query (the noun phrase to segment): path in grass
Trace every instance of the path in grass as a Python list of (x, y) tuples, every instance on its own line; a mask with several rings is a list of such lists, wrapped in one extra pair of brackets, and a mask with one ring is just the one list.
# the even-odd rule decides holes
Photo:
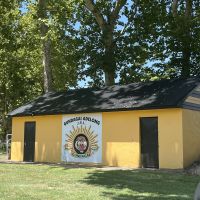
[(189, 176), (180, 174), (161, 172), (156, 172), (136, 170), (122, 171), (104, 171), (93, 168), (77, 168), (71, 169), (57, 166), (22, 164), (0, 164), (0, 199), (19, 200), (25, 199), (30, 200), (34, 199), (37, 200), (60, 200), (64, 199), (69, 200), (103, 200), (107, 199), (118, 200), (131, 199), (140, 200), (144, 199), (167, 200), (171, 200), (192, 199), (195, 187), (200, 179), (200, 177)]

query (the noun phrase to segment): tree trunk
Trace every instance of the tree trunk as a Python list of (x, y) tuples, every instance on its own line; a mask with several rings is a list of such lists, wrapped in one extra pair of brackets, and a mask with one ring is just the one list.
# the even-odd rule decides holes
[(105, 71), (105, 85), (107, 86), (111, 86), (115, 84), (115, 73), (111, 71)]
[(187, 20), (190, 20), (192, 13), (192, 0), (186, 0), (186, 8), (185, 15)]
[(116, 1), (115, 6), (115, 7), (107, 16), (107, 21), (103, 16), (103, 15), (98, 8), (94, 0), (84, 0), (86, 8), (92, 13), (96, 20), (102, 32), (102, 40), (104, 44), (105, 53), (104, 54), (102, 66), (103, 70), (105, 74), (105, 84), (106, 86), (110, 86), (115, 84), (115, 75), (116, 69), (115, 48), (116, 47), (113, 36), (113, 32), (117, 21), (119, 17), (119, 13), (120, 11), (127, 2), (127, 0), (120, 0)]
[(177, 12), (178, 4), (178, 0), (173, 0), (172, 5), (172, 11), (173, 17), (177, 17)]
[(51, 54), (50, 49), (51, 51), (51, 43), (50, 39), (47, 39), (47, 40), (43, 42), (43, 61), (44, 77), (44, 89), (45, 93), (46, 93), (53, 90), (52, 83), (52, 73), (50, 64)]
[(191, 39), (190, 31), (191, 27), (190, 22), (191, 24), (192, 7), (192, 0), (186, 0), (185, 20), (185, 33), (182, 33), (186, 36), (184, 36), (185, 40), (183, 42), (184, 48), (183, 46), (182, 57), (182, 69), (181, 76), (185, 78), (190, 77), (190, 71), (191, 65), (190, 61), (191, 55), (191, 43), (190, 39)]
[[(176, 20), (179, 19), (177, 15), (178, 15), (177, 11), (178, 7), (178, 0), (173, 0), (172, 5), (172, 13), (174, 18), (176, 22), (176, 31), (182, 30), (181, 31), (179, 34), (181, 36), (178, 38), (181, 48), (182, 53), (181, 64), (180, 62), (181, 68), (181, 76), (185, 78), (189, 77), (190, 75), (190, 71), (191, 65), (190, 61), (191, 57), (191, 37), (190, 33), (191, 31), (191, 27), (190, 22), (191, 24), (192, 8), (192, 0), (185, 0), (186, 4), (185, 11), (185, 16), (183, 16), (183, 21)], [(180, 28), (180, 27), (184, 27), (185, 28)]]
[(107, 47), (106, 45), (105, 50), (105, 52), (103, 60), (103, 68), (105, 75), (105, 84), (106, 86), (110, 86), (115, 84), (115, 78), (116, 64), (114, 50), (112, 47)]
[(190, 58), (191, 54), (189, 49), (187, 49), (183, 50), (182, 68), (181, 75), (183, 78), (187, 78), (190, 77)]
[(112, 27), (108, 26), (106, 26), (103, 32), (103, 39), (105, 51), (103, 61), (103, 68), (105, 75), (105, 84), (106, 86), (110, 86), (115, 84), (115, 77), (116, 67), (115, 50), (115, 44), (113, 38), (113, 32)]
[(49, 92), (53, 90), (52, 78), (51, 63), (50, 64), (51, 58), (51, 41), (49, 37), (48, 36), (48, 27), (45, 23), (45, 19), (46, 21), (48, 19), (47, 15), (46, 6), (46, 0), (39, 0), (38, 3), (39, 8), (38, 11), (38, 15), (41, 20), (40, 29), (41, 35), (43, 42), (43, 60), (42, 60), (44, 72), (44, 89), (45, 93)]

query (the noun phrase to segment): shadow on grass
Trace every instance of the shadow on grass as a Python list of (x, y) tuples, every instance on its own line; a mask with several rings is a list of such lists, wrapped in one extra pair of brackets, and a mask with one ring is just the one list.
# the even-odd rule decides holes
[(199, 178), (198, 177), (188, 176), (182, 174), (159, 172), (153, 172), (137, 170), (129, 171), (125, 171), (119, 170), (117, 171), (96, 171), (89, 174), (87, 178), (83, 180), (84, 183), (96, 186), (102, 186), (106, 188), (106, 192), (103, 192), (103, 196), (108, 197), (114, 200), (131, 199), (137, 200), (150, 199), (161, 200), (161, 199), (165, 200), (169, 199), (170, 200), (193, 199), (193, 194)]
[[(179, 200), (183, 199), (188, 200), (192, 200), (194, 192), (196, 186), (200, 180), (200, 177), (191, 176), (180, 173), (163, 171), (157, 170), (156, 171), (137, 169), (139, 170), (115, 170), (98, 166), (89, 166), (82, 164), (67, 164), (69, 165), (61, 164), (39, 163), (17, 163), (21, 170), (21, 164), (28, 167), (29, 165), (34, 166), (38, 166), (35, 168), (37, 174), (38, 167), (45, 167), (44, 170), (54, 170), (52, 169), (64, 170), (62, 173), (65, 177), (65, 170), (68, 170), (71, 179), (76, 179), (79, 183), (83, 183), (83, 188), (89, 186), (94, 186), (94, 192), (98, 190), (101, 196), (106, 199), (119, 200), (131, 199), (136, 200), (143, 200), (148, 199), (153, 200)], [(80, 179), (76, 177), (79, 172), (81, 167), (81, 175)], [(57, 170), (51, 172), (54, 174)], [(92, 187), (88, 187), (91, 189)]]

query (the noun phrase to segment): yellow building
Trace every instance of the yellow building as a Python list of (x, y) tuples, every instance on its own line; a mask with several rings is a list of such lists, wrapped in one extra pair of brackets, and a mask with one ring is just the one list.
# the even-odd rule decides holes
[(120, 166), (137, 168), (141, 167), (150, 168), (181, 169), (187, 167), (195, 161), (200, 159), (200, 90), (199, 79), (193, 78), (189, 79), (166, 80), (143, 83), (135, 83), (123, 86), (114, 86), (97, 89), (92, 88), (48, 93), (25, 105), (9, 113), (12, 118), (12, 133), (11, 160), (16, 161), (57, 162), (97, 163), (110, 166)]

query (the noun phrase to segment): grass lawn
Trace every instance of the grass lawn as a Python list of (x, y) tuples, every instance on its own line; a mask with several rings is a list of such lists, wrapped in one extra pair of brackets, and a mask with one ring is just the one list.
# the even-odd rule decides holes
[(8, 164), (0, 163), (0, 199), (19, 200), (27, 199), (28, 200), (46, 200), (50, 199), (55, 200), (60, 200), (64, 199), (69, 200), (101, 200), (109, 199), (116, 200), (128, 199), (143, 200), (141, 199), (170, 200), (193, 199), (193, 194), (196, 186), (200, 179), (200, 177), (191, 176), (175, 173), (157, 172), (140, 170), (108, 171), (104, 171), (93, 168), (67, 168), (60, 166), (55, 166), (31, 164)]

